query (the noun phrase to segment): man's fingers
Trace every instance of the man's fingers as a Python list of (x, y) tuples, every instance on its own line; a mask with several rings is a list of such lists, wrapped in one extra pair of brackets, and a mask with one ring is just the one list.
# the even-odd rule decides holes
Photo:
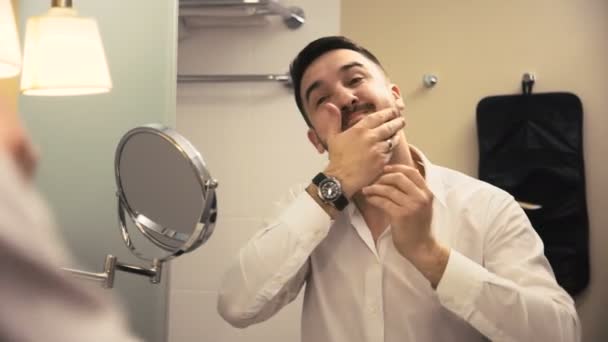
[(432, 196), (432, 194), (420, 172), (415, 168), (405, 165), (398, 164), (394, 165), (389, 165), (385, 166), (384, 171), (385, 172), (374, 184), (364, 188), (365, 191), (369, 191), (368, 189), (378, 185), (391, 187), (407, 196), (414, 198), (424, 199)]
[(323, 109), (327, 111), (330, 115), (329, 114), (328, 129), (328, 139), (340, 133), (342, 129), (342, 116), (340, 111), (338, 107), (331, 103), (327, 102), (328, 103), (323, 104)]
[(390, 156), (395, 149), (399, 144), (401, 140), (400, 135), (396, 134), (393, 135), (393, 136), (386, 140), (382, 140), (377, 143), (384, 145), (381, 147), (385, 153), (386, 154)]
[(398, 206), (404, 205), (407, 201), (407, 195), (402, 192), (396, 188), (392, 186), (380, 184), (375, 184), (365, 187), (362, 190), (363, 194), (369, 199), (371, 197), (378, 197), (389, 201)]
[(426, 191), (430, 191), (423, 176), (421, 174), (418, 169), (413, 167), (401, 164), (395, 164), (391, 165), (385, 165), (384, 171), (386, 174), (398, 172), (403, 174), (420, 189)]
[(394, 215), (400, 211), (400, 207), (392, 201), (391, 200), (381, 196), (377, 196), (373, 195), (367, 197), (368, 202), (372, 205), (382, 210), (390, 215)]
[(364, 127), (371, 129), (378, 127), (386, 122), (396, 118), (400, 117), (400, 114), (398, 110), (394, 108), (387, 108), (374, 113), (368, 115), (357, 124), (365, 125)]
[(391, 120), (380, 125), (373, 129), (379, 141), (380, 140), (386, 140), (396, 135), (399, 131), (405, 127), (405, 121), (402, 117), (398, 117)]
[(416, 184), (412, 181), (405, 175), (397, 172), (391, 173), (386, 173), (381, 176), (374, 184), (394, 187), (396, 189), (409, 196), (416, 196), (421, 194), (421, 189), (418, 188)]

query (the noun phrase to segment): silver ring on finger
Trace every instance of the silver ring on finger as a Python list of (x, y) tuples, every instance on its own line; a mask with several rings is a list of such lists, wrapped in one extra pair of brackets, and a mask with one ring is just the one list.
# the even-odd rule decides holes
[(393, 144), (392, 139), (388, 139), (387, 141), (388, 145), (388, 151), (386, 152), (391, 152), (393, 149)]

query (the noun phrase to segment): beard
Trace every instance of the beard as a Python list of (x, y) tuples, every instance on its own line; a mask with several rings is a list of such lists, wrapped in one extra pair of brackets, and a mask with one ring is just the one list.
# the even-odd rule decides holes
[(355, 122), (350, 124), (353, 114), (357, 114), (357, 113), (361, 114), (366, 115), (376, 112), (376, 106), (371, 103), (362, 103), (360, 104), (356, 104), (348, 108), (344, 108), (341, 112), (342, 121), (341, 130), (343, 132), (357, 123)]
[[(376, 106), (371, 103), (364, 103), (360, 104), (356, 104), (348, 108), (341, 109), (341, 132), (343, 132), (356, 124), (359, 120), (349, 125), (353, 114), (359, 114), (368, 115), (372, 113), (376, 112)], [(316, 129), (314, 131), (320, 143), (326, 151), (329, 151), (327, 141), (321, 138)]]

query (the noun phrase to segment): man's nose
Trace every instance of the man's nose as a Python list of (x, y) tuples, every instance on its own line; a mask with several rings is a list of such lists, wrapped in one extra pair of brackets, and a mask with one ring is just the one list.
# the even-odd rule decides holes
[(348, 113), (351, 109), (354, 106), (359, 102), (358, 97), (353, 92), (349, 90), (345, 90), (338, 93), (336, 97), (336, 101), (335, 105), (340, 109), (342, 113)]

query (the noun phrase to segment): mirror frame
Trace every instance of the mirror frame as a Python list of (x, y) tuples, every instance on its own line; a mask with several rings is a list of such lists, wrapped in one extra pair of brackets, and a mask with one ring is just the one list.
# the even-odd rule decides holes
[[(149, 124), (131, 129), (121, 139), (117, 147), (115, 155), (115, 175), (117, 188), (119, 225), (123, 240), (128, 249), (139, 258), (150, 261), (156, 260), (165, 261), (195, 249), (207, 241), (213, 232), (217, 218), (217, 201), (215, 190), (218, 184), (210, 175), (200, 154), (190, 143), (178, 133), (172, 129), (160, 124)], [(170, 143), (188, 162), (193, 172), (197, 176), (203, 198), (203, 205), (201, 217), (188, 239), (179, 247), (168, 245), (157, 239), (148, 230), (171, 237), (171, 233), (167, 234), (164, 230), (148, 226), (138, 219), (138, 215), (129, 203), (123, 190), (120, 177), (120, 157), (127, 142), (137, 134), (154, 134)], [(141, 233), (151, 242), (169, 254), (161, 258), (150, 259), (138, 251), (130, 238), (125, 212)]]

